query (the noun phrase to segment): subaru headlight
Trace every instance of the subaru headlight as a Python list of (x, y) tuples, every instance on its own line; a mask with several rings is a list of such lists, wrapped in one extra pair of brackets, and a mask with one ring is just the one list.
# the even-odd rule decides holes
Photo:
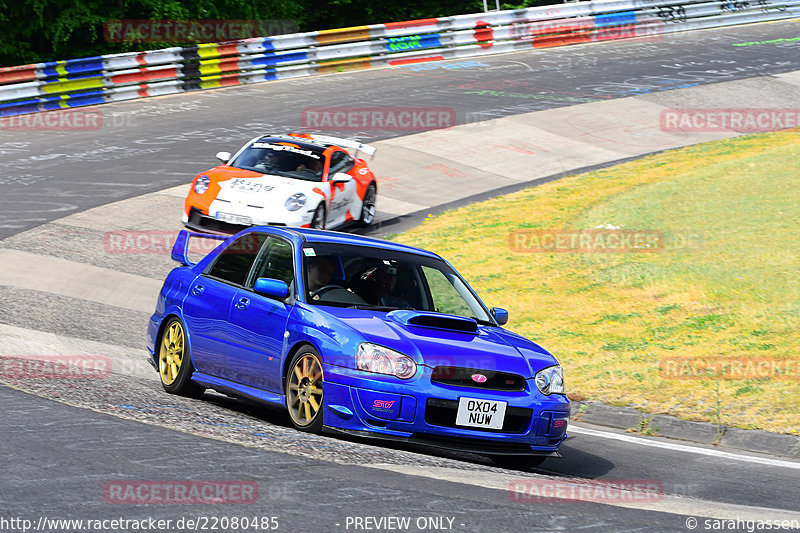
[(562, 367), (556, 365), (544, 369), (538, 372), (535, 376), (535, 382), (537, 387), (543, 395), (560, 394), (565, 394), (565, 387)]
[(297, 193), (290, 196), (285, 202), (285, 207), (290, 211), (295, 211), (301, 208), (306, 202), (306, 196), (302, 193)]
[(194, 189), (195, 193), (202, 195), (207, 191), (209, 187), (210, 181), (209, 177), (205, 175), (201, 175), (195, 182)]
[(363, 343), (359, 345), (356, 360), (356, 369), (364, 371), (378, 373), (382, 374), (393, 375), (401, 379), (409, 379), (415, 375), (417, 367), (415, 362), (406, 355), (382, 346), (370, 343)]

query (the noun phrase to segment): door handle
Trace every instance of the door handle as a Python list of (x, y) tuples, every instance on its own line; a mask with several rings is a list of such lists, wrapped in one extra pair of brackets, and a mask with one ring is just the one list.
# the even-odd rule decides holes
[(203, 293), (205, 289), (204, 285), (203, 285), (197, 284), (199, 285), (195, 285), (191, 290), (191, 294), (198, 296), (202, 294)]
[(246, 310), (248, 307), (250, 302), (251, 301), (247, 298), (243, 298), (245, 297), (239, 299), (235, 305), (236, 309), (242, 310)]

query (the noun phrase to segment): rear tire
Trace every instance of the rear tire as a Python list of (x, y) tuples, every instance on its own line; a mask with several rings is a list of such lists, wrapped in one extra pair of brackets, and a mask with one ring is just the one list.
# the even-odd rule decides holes
[(376, 210), (375, 204), (376, 200), (376, 187), (374, 183), (370, 183), (370, 184), (365, 192), (361, 212), (361, 216), (359, 220), (359, 226), (368, 226), (374, 222)]
[(158, 368), (162, 386), (167, 393), (197, 398), (201, 397), (205, 389), (190, 380), (194, 369), (192, 364), (183, 324), (177, 317), (172, 317), (167, 323), (162, 332), (160, 339), (158, 355)]
[(323, 203), (320, 203), (315, 210), (310, 225), (311, 228), (321, 229), (325, 229), (325, 224), (326, 212)]

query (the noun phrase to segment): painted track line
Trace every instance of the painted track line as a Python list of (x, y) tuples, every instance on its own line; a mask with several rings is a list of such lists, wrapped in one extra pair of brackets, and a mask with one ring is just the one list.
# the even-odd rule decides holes
[[(559, 491), (554, 491), (553, 499), (561, 499), (565, 502), (573, 501), (577, 504), (595, 504), (688, 516), (725, 520), (763, 521), (788, 520), (800, 520), (800, 513), (783, 509), (770, 508), (695, 499), (666, 494), (658, 501), (637, 501), (634, 497), (626, 498), (621, 497), (618, 501), (599, 501), (595, 502), (558, 495)], [(535, 480), (549, 482), (559, 486), (575, 485), (583, 483), (592, 483), (596, 480), (577, 478), (566, 478), (532, 474), (524, 472), (507, 473), (481, 472), (478, 477), (472, 471), (440, 467), (381, 464), (366, 464), (367, 467), (385, 470), (417, 477), (422, 477), (487, 488), (507, 491), (510, 500), (523, 505), (542, 505), (534, 500), (526, 502), (524, 488), (520, 491), (517, 487), (524, 487), (526, 480)]]
[(571, 422), (569, 432), (575, 434), (581, 434), (601, 438), (605, 438), (634, 444), (687, 453), (691, 453), (726, 459), (748, 462), (761, 465), (800, 470), (800, 462), (796, 462), (734, 453), (713, 449), (653, 440), (641, 437), (597, 430), (577, 426)]

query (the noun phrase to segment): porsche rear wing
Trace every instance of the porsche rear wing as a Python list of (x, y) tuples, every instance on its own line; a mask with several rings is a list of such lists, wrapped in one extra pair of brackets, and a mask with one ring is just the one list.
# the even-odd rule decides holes
[(188, 260), (188, 245), (191, 237), (203, 238), (222, 241), (230, 237), (229, 236), (192, 232), (184, 229), (179, 232), (177, 236), (171, 252), (171, 259), (177, 262), (183, 266), (191, 266), (197, 264)]
[(310, 139), (325, 144), (329, 144), (352, 149), (357, 151), (355, 152), (363, 152), (373, 158), (377, 148), (354, 140), (330, 136), (314, 134), (289, 134), (290, 137)]

